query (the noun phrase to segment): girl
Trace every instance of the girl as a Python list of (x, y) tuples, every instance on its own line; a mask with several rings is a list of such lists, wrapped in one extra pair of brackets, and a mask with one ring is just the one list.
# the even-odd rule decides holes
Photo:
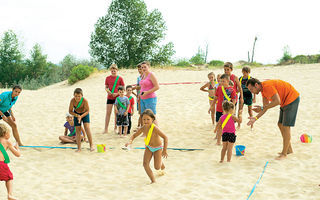
[(76, 88), (74, 92), (74, 98), (71, 99), (69, 107), (69, 113), (74, 116), (74, 125), (76, 129), (76, 138), (77, 146), (78, 148), (76, 152), (80, 152), (81, 150), (81, 122), (83, 122), (84, 128), (88, 138), (90, 146), (90, 151), (94, 151), (92, 140), (92, 137), (90, 129), (89, 107), (88, 101), (83, 97), (83, 93), (81, 88)]
[[(64, 125), (65, 129), (64, 136), (59, 136), (59, 140), (61, 140), (61, 143), (76, 143), (76, 131), (75, 129), (73, 116), (71, 114), (67, 113), (66, 118), (66, 123)], [(82, 126), (81, 127), (81, 141), (83, 141), (83, 140), (87, 142), (85, 135), (85, 132)], [(69, 134), (67, 134), (68, 132), (69, 129)]]
[(8, 127), (4, 124), (0, 124), (0, 181), (5, 181), (8, 194), (8, 200), (13, 200), (17, 199), (12, 196), (12, 192), (13, 176), (8, 166), (8, 164), (10, 161), (9, 157), (6, 151), (8, 148), (15, 156), (20, 157), (20, 155), (21, 155), (17, 144), (14, 147), (10, 141), (9, 142), (10, 134)]
[(224, 162), (224, 158), (227, 151), (227, 162), (231, 162), (232, 150), (233, 146), (236, 140), (235, 129), (235, 122), (236, 122), (240, 123), (240, 119), (232, 114), (234, 114), (235, 107), (233, 103), (228, 101), (223, 102), (223, 107), (224, 115), (221, 116), (214, 131), (215, 132), (217, 132), (217, 128), (222, 129), (222, 137), (223, 147), (221, 151), (221, 158), (220, 163)]
[[(109, 68), (111, 72), (111, 75), (105, 78), (105, 89), (108, 94), (107, 101), (106, 113), (105, 124), (105, 128), (104, 133), (108, 133), (108, 128), (110, 120), (111, 112), (112, 112), (113, 104), (115, 103), (115, 99), (119, 96), (118, 92), (118, 88), (119, 86), (123, 86), (125, 85), (123, 79), (118, 74), (117, 76), (118, 70), (118, 68), (116, 64), (112, 64)], [(115, 119), (114, 130), (115, 134), (117, 132), (116, 125), (116, 116), (115, 114)]]
[[(208, 75), (209, 82), (202, 86), (200, 89), (201, 90), (205, 92), (208, 92), (209, 104), (210, 105), (211, 105), (214, 99), (216, 90), (216, 86), (218, 83), (215, 79), (215, 74), (212, 72), (211, 71)], [(215, 106), (212, 106), (211, 109), (211, 115), (212, 123), (214, 126), (215, 122)], [(209, 89), (204, 89), (207, 88)]]
[(140, 95), (140, 88), (141, 90), (140, 82), (143, 77), (143, 72), (141, 67), (141, 63), (140, 62), (137, 66), (139, 75), (137, 78), (137, 84), (134, 88), (133, 86), (133, 90), (136, 90), (137, 92), (136, 96), (137, 98), (137, 110), (139, 114), (138, 124), (137, 128), (140, 128), (142, 125), (141, 108), (140, 104), (141, 100)]
[[(155, 119), (155, 115), (154, 114), (150, 109), (146, 109), (142, 114), (142, 119), (144, 124), (136, 133), (132, 135), (128, 143), (125, 144), (126, 147), (132, 144), (133, 140), (137, 137), (142, 133), (146, 135), (145, 142), (146, 147), (145, 149), (143, 163), (144, 168), (151, 181), (151, 184), (155, 182), (155, 178), (149, 164), (153, 156), (154, 158), (154, 168), (157, 170), (162, 170), (166, 169), (162, 161), (161, 157), (162, 155), (166, 159), (168, 155), (167, 153), (168, 139), (166, 135), (154, 124)], [(164, 141), (164, 146), (162, 146), (161, 137)]]

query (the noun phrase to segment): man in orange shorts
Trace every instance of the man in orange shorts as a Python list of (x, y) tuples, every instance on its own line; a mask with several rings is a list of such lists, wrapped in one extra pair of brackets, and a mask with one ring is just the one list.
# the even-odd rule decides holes
[(246, 125), (252, 125), (269, 109), (278, 105), (280, 105), (280, 113), (279, 117), (278, 126), (281, 132), (283, 139), (283, 148), (280, 154), (276, 159), (280, 160), (281, 159), (286, 158), (287, 154), (293, 153), (290, 140), (291, 140), (291, 134), (290, 127), (294, 127), (295, 123), (300, 99), (299, 94), (294, 87), (290, 84), (284, 81), (280, 80), (269, 80), (261, 82), (258, 79), (252, 78), (247, 81), (246, 85), (249, 90), (254, 94), (258, 94), (261, 92), (263, 99), (263, 106), (255, 106), (254, 111), (259, 114), (254, 117), (249, 117), (250, 121)]

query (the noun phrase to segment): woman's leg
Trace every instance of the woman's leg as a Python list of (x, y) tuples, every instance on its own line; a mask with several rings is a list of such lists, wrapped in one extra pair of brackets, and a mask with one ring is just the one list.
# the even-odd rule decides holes
[[(86, 132), (89, 142), (90, 147), (90, 151), (94, 151), (93, 145), (92, 136), (90, 128), (90, 123), (84, 123), (84, 128)], [(81, 133), (80, 134), (81, 136)]]
[(150, 167), (150, 162), (152, 158), (152, 154), (153, 155), (151, 151), (150, 151), (147, 146), (144, 153), (143, 165), (145, 170), (151, 181), (151, 183), (154, 183), (155, 182), (155, 178), (152, 171)]
[(110, 120), (110, 117), (112, 112), (113, 104), (107, 104), (106, 109), (106, 113), (105, 124), (105, 128), (104, 133), (108, 133), (108, 128)]
[(12, 132), (15, 139), (19, 146), (23, 146), (22, 142), (21, 142), (17, 127), (17, 123), (16, 125), (15, 121), (12, 120), (11, 116), (9, 116), (6, 121), (12, 129)]

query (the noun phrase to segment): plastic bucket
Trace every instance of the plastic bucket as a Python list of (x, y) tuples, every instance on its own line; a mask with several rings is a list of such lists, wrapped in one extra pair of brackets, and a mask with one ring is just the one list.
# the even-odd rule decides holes
[(97, 152), (102, 153), (106, 151), (106, 145), (104, 144), (97, 144)]
[(236, 152), (236, 156), (244, 156), (245, 150), (246, 147), (243, 145), (237, 145), (235, 146)]

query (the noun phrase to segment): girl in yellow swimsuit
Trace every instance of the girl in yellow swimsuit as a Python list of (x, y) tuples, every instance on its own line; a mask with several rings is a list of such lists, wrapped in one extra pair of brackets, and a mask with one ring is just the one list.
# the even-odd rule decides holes
[[(168, 137), (153, 123), (155, 119), (155, 115), (153, 113), (150, 109), (146, 109), (142, 114), (142, 120), (144, 125), (139, 129), (138, 129), (136, 133), (131, 136), (129, 142), (124, 145), (126, 146), (131, 145), (134, 139), (140, 135), (142, 133), (146, 136), (145, 141), (146, 148), (145, 149), (143, 163), (144, 168), (151, 181), (151, 183), (155, 183), (155, 178), (149, 164), (153, 156), (154, 160), (154, 168), (157, 170), (164, 170), (165, 166), (163, 162), (162, 161), (162, 157), (167, 158), (168, 154), (167, 155)], [(162, 144), (161, 137), (163, 140), (164, 145), (162, 147)]]
[[(209, 82), (208, 82), (201, 87), (200, 90), (206, 92), (208, 92), (209, 104), (210, 105), (211, 105), (214, 99), (217, 86), (218, 82), (215, 79), (215, 74), (212, 72), (211, 71), (208, 75)], [(211, 114), (212, 123), (214, 126), (215, 122), (215, 107), (212, 107)], [(219, 75), (217, 77), (219, 80)]]

